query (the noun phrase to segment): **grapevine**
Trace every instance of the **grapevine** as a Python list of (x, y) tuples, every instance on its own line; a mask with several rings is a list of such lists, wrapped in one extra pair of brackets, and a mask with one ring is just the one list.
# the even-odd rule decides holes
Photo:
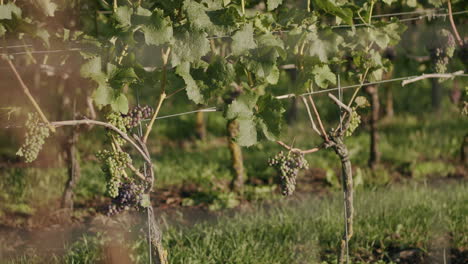
[(44, 143), (46, 138), (50, 135), (50, 128), (47, 126), (40, 123), (37, 114), (32, 113), (28, 113), (28, 117), (25, 125), (27, 130), (25, 137), (25, 141), (16, 154), (20, 156), (25, 158), (26, 162), (30, 163), (36, 159)]
[(295, 190), (296, 186), (296, 179), (298, 174), (301, 169), (308, 169), (308, 163), (303, 154), (295, 152), (289, 152), (286, 154), (282, 151), (269, 160), (269, 165), (275, 168), (279, 174), (280, 185), (283, 196), (288, 196), (293, 194)]

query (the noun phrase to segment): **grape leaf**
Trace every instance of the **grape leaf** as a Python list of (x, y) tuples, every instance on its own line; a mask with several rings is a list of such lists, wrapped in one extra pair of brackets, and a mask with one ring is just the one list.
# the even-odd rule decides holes
[(239, 133), (235, 140), (241, 146), (249, 147), (257, 143), (257, 132), (256, 125), (253, 119), (251, 118), (243, 118), (245, 117), (237, 119), (239, 126)]
[(371, 41), (373, 41), (382, 49), (388, 48), (387, 47), (390, 41), (390, 38), (386, 32), (376, 28), (370, 28), (369, 31), (369, 40)]
[(244, 93), (237, 98), (230, 104), (228, 106), (225, 113), (225, 118), (229, 120), (235, 119), (238, 118), (248, 118), (252, 119), (253, 117), (253, 108), (254, 108), (257, 101), (258, 97), (255, 93)]
[(214, 31), (214, 26), (210, 19), (205, 10), (205, 8), (203, 5), (192, 0), (186, 0), (183, 5), (183, 10), (186, 12), (187, 18), (190, 23), (193, 27), (194, 28), (198, 30), (205, 30), (206, 32), (210, 32)]
[(183, 62), (177, 66), (176, 70), (176, 74), (177, 74), (181, 77), (182, 77), (186, 85), (186, 90), (188, 98), (197, 104), (201, 104), (204, 103), (204, 100), (199, 87), (198, 86), (196, 82), (193, 78), (190, 73), (190, 63), (188, 62)]
[(6, 31), (5, 27), (1, 24), (0, 25), (0, 37), (4, 36), (6, 32)]
[(48, 16), (53, 17), (58, 7), (57, 4), (54, 3), (50, 0), (34, 0), (34, 2), (35, 6), (41, 10), (45, 16)]
[(283, 0), (267, 0), (267, 3), (268, 11), (271, 11), (275, 9), (281, 4), (282, 4)]
[(21, 17), (22, 12), (20, 8), (15, 5), (14, 3), (10, 2), (9, 3), (2, 5), (0, 5), (0, 19), (6, 19), (11, 20), (13, 14), (17, 16), (17, 17)]
[(106, 81), (106, 77), (102, 70), (101, 58), (99, 57), (95, 57), (93, 58), (92, 58), (82, 65), (80, 72), (81, 76), (85, 78), (89, 78), (101, 83)]
[(116, 19), (119, 23), (121, 27), (126, 28), (131, 26), (132, 13), (133, 13), (129, 6), (119, 6), (114, 14), (114, 15)]
[(214, 58), (213, 62), (209, 65), (204, 75), (209, 86), (212, 94), (216, 94), (216, 90), (222, 90), (232, 82), (234, 81), (235, 73), (234, 69), (231, 63), (229, 63), (222, 57), (219, 56)]
[(314, 73), (314, 78), (315, 82), (319, 87), (323, 88), (327, 88), (329, 83), (336, 84), (336, 78), (335, 74), (332, 73), (328, 65), (324, 65), (320, 66), (315, 66), (312, 71), (313, 75)]
[(257, 107), (258, 109), (255, 115), (256, 117), (257, 127), (262, 131), (264, 136), (269, 140), (274, 140), (279, 136), (281, 132), (282, 120), (282, 116), (285, 111), (282, 102), (271, 95), (267, 94), (260, 97), (257, 102)]
[(145, 43), (148, 45), (159, 45), (167, 43), (173, 43), (173, 30), (171, 22), (169, 18), (163, 16), (163, 11), (157, 8), (152, 14), (147, 24), (143, 25), (142, 29), (145, 39)]
[(98, 88), (93, 92), (92, 97), (97, 106), (100, 107), (105, 106), (111, 103), (112, 93), (112, 88), (108, 86), (108, 85), (104, 83), (105, 84), (99, 84)]
[(313, 0), (313, 6), (314, 6), (328, 13), (339, 17), (348, 24), (353, 26), (353, 13), (351, 9), (340, 6), (338, 6), (333, 2), (330, 0)]
[(129, 108), (128, 104), (128, 100), (126, 96), (122, 93), (119, 93), (117, 97), (115, 97), (111, 102), (112, 111), (113, 110), (120, 113), (125, 114), (127, 113)]
[(186, 31), (180, 32), (175, 35), (175, 41), (173, 47), (173, 51), (171, 57), (171, 62), (174, 67), (185, 61), (188, 62), (195, 62), (200, 60), (202, 56), (206, 55), (210, 51), (210, 47), (209, 42), (207, 38), (207, 33), (195, 30), (190, 32)]
[(233, 42), (231, 47), (233, 56), (234, 55), (240, 55), (251, 49), (257, 48), (257, 44), (255, 43), (254, 36), (254, 30), (252, 24), (248, 23), (250, 24), (243, 25), (245, 26), (240, 30), (235, 33), (232, 38)]
[(398, 0), (383, 0), (384, 3), (390, 6), (391, 4), (397, 1)]

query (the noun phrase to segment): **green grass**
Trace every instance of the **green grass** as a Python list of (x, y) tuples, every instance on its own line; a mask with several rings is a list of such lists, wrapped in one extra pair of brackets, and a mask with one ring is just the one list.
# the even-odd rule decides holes
[[(466, 131), (467, 121), (455, 113), (448, 113), (436, 119), (431, 115), (396, 117), (380, 124), (380, 149), (384, 166), (379, 167), (376, 171), (370, 171), (367, 167), (369, 136), (364, 127), (358, 128), (356, 134), (346, 139), (353, 165), (356, 169), (357, 181), (366, 186), (378, 186), (390, 184), (394, 179), (393, 174), (398, 171), (418, 181), (423, 181), (430, 176), (445, 176), (456, 171), (453, 161), (458, 159), (461, 142)], [(195, 186), (201, 193), (209, 196), (207, 202), (214, 201), (219, 193), (224, 191), (231, 178), (230, 155), (224, 143), (213, 143), (220, 135), (210, 133), (208, 142), (193, 142), (182, 148), (173, 141), (152, 149), (157, 152), (153, 155), (156, 171), (156, 187), (165, 188), (187, 186)], [(10, 211), (24, 213), (30, 211), (42, 204), (59, 199), (64, 187), (66, 169), (36, 168), (32, 163), (30, 168), (2, 169), (2, 176), (0, 180), (0, 186), (4, 191), (0, 196), (1, 203), (0, 212)], [(89, 159), (102, 144), (91, 144), (96, 138), (92, 136), (82, 137), (80, 144), (82, 175), (76, 190), (76, 202), (81, 203), (105, 196), (105, 180), (96, 161)], [(275, 171), (267, 166), (267, 159), (282, 149), (274, 142), (263, 142), (253, 147), (243, 149), (244, 162), (249, 180), (259, 179), (264, 182), (271, 184), (276, 176)], [(320, 168), (327, 172), (329, 182), (334, 186), (338, 178), (336, 174), (339, 170), (339, 160), (331, 150), (325, 150), (306, 156), (311, 168)], [(320, 138), (311, 136), (306, 117), (302, 116), (296, 124), (286, 129), (283, 140), (295, 138), (295, 147), (308, 148), (320, 143)], [(210, 131), (222, 126), (219, 120), (221, 116), (209, 116)], [(161, 122), (161, 132), (174, 131), (170, 129), (173, 125)], [(163, 138), (168, 137), (166, 133)]]
[[(182, 225), (172, 222), (164, 221), (164, 244), (168, 250), (171, 263), (335, 263), (335, 253), (342, 230), (342, 202), (340, 193), (336, 193), (325, 199), (310, 198), (299, 200), (287, 200), (273, 204), (259, 204), (232, 214), (221, 215), (215, 220), (197, 221), (192, 225)], [(355, 235), (351, 241), (350, 250), (353, 263), (376, 263), (380, 261), (388, 263), (390, 252), (419, 247), (423, 252), (430, 253), (438, 245), (433, 243), (446, 235), (451, 234), (447, 247), (467, 250), (468, 244), (468, 185), (463, 182), (435, 188), (419, 185), (395, 187), (373, 191), (365, 190), (356, 192), (355, 205), (356, 210), (355, 225)], [(106, 258), (101, 248), (107, 243), (104, 236), (96, 237), (87, 235), (70, 246), (64, 257), (55, 256), (57, 263), (95, 263)], [(137, 263), (145, 263), (146, 259), (145, 241), (140, 240), (128, 245)], [(6, 263), (35, 263), (27, 257), (23, 257)], [(377, 249), (383, 253), (376, 254)], [(36, 255), (35, 259), (42, 259)]]

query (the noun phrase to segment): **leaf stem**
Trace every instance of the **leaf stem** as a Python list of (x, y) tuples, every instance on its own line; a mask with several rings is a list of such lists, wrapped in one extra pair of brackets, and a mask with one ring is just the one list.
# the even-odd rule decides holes
[(12, 62), (8, 57), (3, 57), (8, 63), (15, 76), (23, 90), (35, 109), (38, 113), (43, 121), (43, 122), (47, 124), (52, 132), (55, 133), (55, 129), (50, 123), (44, 114), (34, 98), (31, 94), (27, 86), (18, 72), (15, 66)]
[(118, 6), (117, 1), (118, 0), (114, 0), (113, 3), (113, 11), (116, 12)]
[(242, 14), (245, 15), (245, 0), (241, 0), (241, 6)]

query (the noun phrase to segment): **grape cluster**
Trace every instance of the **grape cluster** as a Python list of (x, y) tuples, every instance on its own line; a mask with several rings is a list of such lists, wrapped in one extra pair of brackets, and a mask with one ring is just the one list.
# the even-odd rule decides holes
[(128, 153), (121, 151), (114, 151), (102, 150), (104, 151), (99, 151), (96, 155), (99, 160), (100, 160), (102, 164), (102, 168), (103, 172), (107, 175), (108, 180), (107, 185), (107, 192), (110, 197), (116, 197), (118, 194), (122, 176), (125, 169), (132, 161), (130, 156)]
[(351, 136), (360, 124), (361, 122), (361, 118), (359, 114), (357, 113), (356, 108), (353, 107), (352, 110), (353, 110), (351, 113), (349, 126), (347, 130), (345, 132), (345, 136), (347, 137)]
[(133, 208), (138, 209), (141, 207), (140, 204), (143, 198), (143, 194), (144, 190), (143, 186), (138, 185), (132, 182), (128, 182), (119, 184), (118, 195), (112, 199), (112, 204), (108, 206), (107, 215), (109, 216), (114, 215), (121, 212), (125, 210), (129, 210)]
[(445, 73), (450, 59), (454, 56), (455, 46), (456, 45), (454, 37), (450, 31), (443, 29), (441, 29), (436, 32), (436, 36), (430, 44), (429, 49), (431, 59), (435, 62), (434, 66), (437, 73)]
[(147, 106), (137, 106), (130, 110), (128, 114), (127, 113), (127, 117), (129, 120), (127, 126), (128, 128), (132, 128), (137, 126), (140, 124), (141, 120), (151, 118), (152, 114), (153, 116), (154, 111), (152, 107), (145, 105)]
[(50, 135), (50, 130), (48, 126), (43, 124), (40, 124), (39, 121), (40, 120), (36, 113), (28, 113), (28, 118), (25, 125), (27, 130), (26, 132), (25, 141), (16, 154), (25, 158), (26, 162), (32, 162), (37, 158), (38, 154), (42, 148), (43, 144), (45, 143), (45, 139)]
[(283, 195), (287, 196), (292, 195), (295, 190), (296, 182), (296, 178), (300, 169), (308, 169), (308, 163), (303, 154), (294, 152), (289, 152), (286, 154), (281, 151), (274, 157), (269, 160), (269, 166), (273, 167), (277, 170), (280, 175), (280, 185)]
[[(125, 133), (127, 133), (127, 129), (130, 119), (125, 116), (124, 116), (119, 113), (114, 112), (110, 112), (106, 117), (107, 122), (112, 125), (116, 127), (120, 130)], [(109, 129), (107, 131), (107, 135), (109, 138), (113, 138), (117, 144), (122, 145), (125, 143), (125, 140), (119, 135), (115, 132)]]

